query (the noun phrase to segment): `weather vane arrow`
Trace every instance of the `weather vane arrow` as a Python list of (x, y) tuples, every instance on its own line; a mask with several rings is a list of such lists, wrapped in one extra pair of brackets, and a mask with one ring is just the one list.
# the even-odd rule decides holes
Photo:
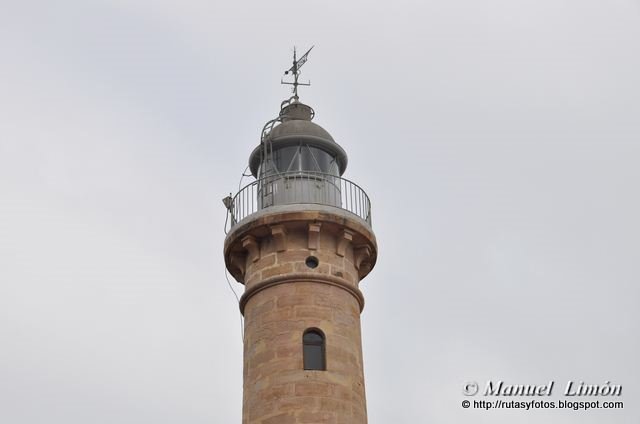
[(294, 82), (287, 82), (281, 79), (281, 84), (289, 85), (293, 85), (293, 96), (296, 101), (298, 100), (298, 86), (310, 86), (310, 81), (306, 83), (301, 83), (297, 80), (300, 74), (300, 69), (306, 62), (308, 58), (309, 52), (313, 49), (314, 45), (311, 48), (298, 59), (297, 60), (296, 54), (296, 50), (294, 46), (293, 64), (292, 67), (285, 71), (285, 75), (293, 74), (294, 78)]

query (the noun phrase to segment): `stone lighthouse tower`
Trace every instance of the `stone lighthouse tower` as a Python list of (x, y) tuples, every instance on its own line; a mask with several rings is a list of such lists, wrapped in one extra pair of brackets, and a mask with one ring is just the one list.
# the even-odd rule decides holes
[(250, 155), (249, 167), (256, 180), (224, 200), (229, 212), (230, 227), (223, 245), (226, 267), (236, 280), (244, 285), (244, 293), (240, 300), (240, 309), (244, 316), (244, 367), (243, 424), (335, 423), (340, 424), (363, 424), (367, 422), (360, 320), (365, 301), (358, 284), (375, 265), (377, 253), (376, 241), (371, 225), (371, 208), (368, 196), (358, 185), (342, 177), (347, 167), (347, 155), (326, 130), (312, 121), (315, 114), (313, 109), (299, 101), (297, 90), (299, 70), (306, 60), (309, 52), (294, 61), (287, 73), (293, 76), (293, 96), (282, 103), (278, 116), (265, 125), (259, 144)]

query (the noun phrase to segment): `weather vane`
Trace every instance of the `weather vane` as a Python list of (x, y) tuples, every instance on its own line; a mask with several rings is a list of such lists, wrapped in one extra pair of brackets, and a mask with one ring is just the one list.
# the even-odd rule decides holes
[(293, 97), (297, 102), (298, 98), (298, 85), (306, 86), (310, 86), (310, 81), (306, 83), (302, 83), (298, 82), (298, 78), (300, 74), (300, 68), (306, 63), (308, 56), (309, 52), (313, 49), (313, 45), (307, 52), (298, 59), (297, 60), (296, 54), (296, 50), (294, 46), (293, 63), (291, 68), (285, 71), (285, 75), (293, 74), (294, 78), (294, 82), (287, 82), (281, 79), (281, 84), (289, 85), (293, 85), (292, 91), (294, 95)]

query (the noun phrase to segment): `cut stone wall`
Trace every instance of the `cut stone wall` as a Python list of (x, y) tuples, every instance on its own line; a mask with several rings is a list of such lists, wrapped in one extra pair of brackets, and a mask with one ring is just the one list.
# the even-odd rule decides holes
[[(360, 279), (369, 272), (375, 262), (377, 249), (373, 233), (356, 222), (350, 222), (343, 217), (321, 216), (305, 212), (295, 216), (271, 217), (266, 222), (252, 223), (228, 237), (225, 247), (227, 266), (237, 279), (246, 285), (240, 306), (245, 318), (243, 424), (298, 423), (367, 424), (361, 340), (360, 314), (365, 302), (358, 286)], [(326, 370), (303, 370), (303, 333), (310, 328), (320, 329), (325, 334)], [(317, 267), (309, 267), (305, 262), (311, 255), (318, 260)]]
[[(273, 286), (254, 295), (245, 306), (244, 392), (243, 407), (243, 423), (249, 424), (276, 423), (330, 423), (359, 424), (366, 423), (366, 412), (360, 326), (360, 310), (358, 302), (351, 294), (339, 287), (323, 284), (297, 281)], [(326, 352), (326, 371), (303, 371), (303, 352), (302, 339), (304, 331), (309, 328), (318, 328), (325, 334)]]

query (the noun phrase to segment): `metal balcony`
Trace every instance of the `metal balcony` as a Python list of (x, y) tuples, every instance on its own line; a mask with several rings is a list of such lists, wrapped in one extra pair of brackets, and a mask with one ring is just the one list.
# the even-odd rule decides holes
[(335, 207), (349, 212), (359, 217), (371, 227), (371, 209), (369, 197), (357, 184), (338, 176), (317, 172), (299, 171), (276, 174), (261, 178), (245, 186), (234, 196), (228, 208), (230, 215), (232, 227), (250, 215), (274, 206), (301, 204), (314, 204)]

